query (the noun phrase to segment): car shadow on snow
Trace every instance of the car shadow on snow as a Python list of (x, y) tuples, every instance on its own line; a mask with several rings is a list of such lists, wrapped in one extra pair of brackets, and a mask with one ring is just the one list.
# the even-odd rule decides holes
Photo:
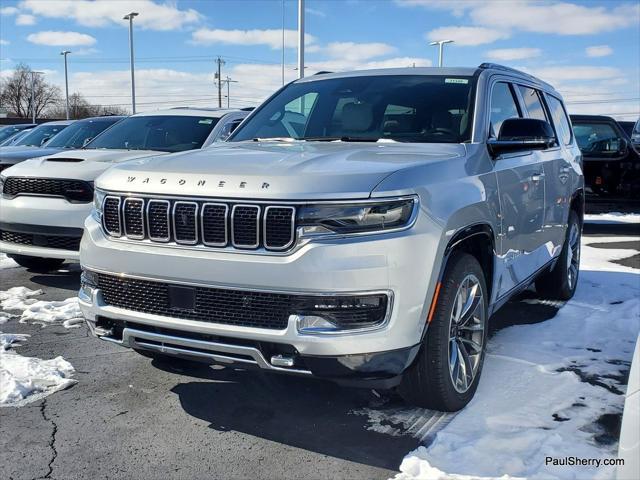
[[(316, 452), (320, 454), (381, 468), (397, 470), (404, 455), (419, 445), (419, 441), (409, 435), (399, 435), (391, 440), (388, 435), (367, 429), (367, 416), (350, 414), (355, 410), (371, 407), (380, 400), (369, 390), (342, 387), (326, 381), (237, 369), (229, 367), (217, 370), (196, 367), (185, 373), (215, 382), (189, 382), (176, 385), (171, 391), (177, 395), (186, 413), (209, 423), (209, 427), (218, 431), (236, 431), (294, 447)], [(154, 366), (167, 369), (160, 362), (154, 361)]]

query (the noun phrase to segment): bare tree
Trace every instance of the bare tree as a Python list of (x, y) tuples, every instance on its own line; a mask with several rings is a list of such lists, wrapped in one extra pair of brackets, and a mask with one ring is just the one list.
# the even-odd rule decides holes
[(57, 86), (47, 83), (42, 75), (35, 75), (33, 86), (34, 96), (33, 94), (34, 101), (32, 103), (32, 71), (30, 67), (24, 64), (19, 64), (14, 71), (12, 75), (7, 78), (2, 80), (0, 84), (0, 106), (4, 107), (9, 113), (21, 118), (31, 118), (35, 109), (36, 117), (44, 117), (48, 110), (55, 106), (60, 102), (61, 96), (61, 91)]
[[(76, 92), (69, 96), (69, 113), (71, 119), (78, 119), (90, 117), (109, 115), (128, 115), (128, 111), (124, 108), (119, 106), (95, 105), (88, 102), (82, 94)], [(57, 106), (51, 110), (51, 115), (57, 117), (62, 118), (66, 115), (65, 104), (64, 100), (61, 100)]]

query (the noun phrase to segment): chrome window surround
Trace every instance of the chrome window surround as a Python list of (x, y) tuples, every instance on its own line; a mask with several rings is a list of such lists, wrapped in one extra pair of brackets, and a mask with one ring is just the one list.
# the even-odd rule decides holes
[[(414, 208), (409, 221), (405, 226), (379, 231), (344, 234), (323, 234), (301, 235), (298, 227), (294, 245), (285, 251), (268, 250), (264, 248), (251, 249), (240, 249), (230, 246), (219, 248), (214, 252), (256, 255), (283, 256), (291, 255), (306, 245), (315, 241), (334, 240), (339, 240), (357, 237), (385, 235), (409, 230), (415, 225), (420, 209), (420, 197), (414, 194), (389, 197), (382, 197), (352, 200), (348, 199), (340, 200), (300, 200), (296, 201), (286, 200), (249, 200), (252, 204), (261, 205), (270, 205), (275, 207), (290, 206), (298, 207), (308, 205), (340, 205), (347, 204), (351, 205), (410, 199), (414, 200)], [(213, 251), (207, 246), (202, 244), (194, 245), (187, 245), (170, 242), (166, 243), (155, 242), (145, 239), (132, 242), (124, 236), (109, 236), (108, 240), (124, 243), (133, 243), (140, 245), (170, 248), (178, 248), (199, 251)], [(180, 201), (187, 199), (197, 201), (226, 202), (231, 203), (235, 201), (247, 201), (247, 199), (238, 199), (225, 197), (187, 196), (141, 193), (135, 193), (136, 198), (163, 199)], [(132, 192), (116, 191), (109, 191), (105, 197), (122, 197), (133, 196)], [(106, 193), (103, 189), (97, 189)]]
[[(146, 217), (149, 236), (150, 240), (158, 242), (169, 242), (171, 237), (171, 224), (170, 203), (168, 200), (156, 199), (151, 199), (147, 202), (146, 211)], [(167, 237), (151, 237), (150, 213), (150, 208), (152, 204), (163, 204), (167, 206), (166, 221), (167, 219)]]
[[(229, 243), (228, 224), (229, 209), (228, 205), (223, 203), (206, 202), (202, 204), (200, 216), (200, 228), (202, 236), (202, 242), (205, 246), (216, 247), (224, 247)], [(204, 214), (207, 206), (224, 207), (225, 211), (224, 216), (224, 243), (211, 242), (207, 242), (205, 238), (204, 229)]]
[(120, 221), (124, 226), (124, 232), (125, 236), (131, 239), (138, 240), (145, 238), (145, 219), (144, 217), (145, 213), (144, 208), (140, 208), (140, 217), (142, 228), (142, 233), (139, 235), (129, 234), (127, 230), (126, 211), (126, 207), (127, 203), (141, 202), (144, 207), (144, 200), (140, 198), (134, 197), (130, 197), (125, 199), (122, 205), (121, 219)]
[[(164, 283), (174, 285), (232, 290), (240, 290), (258, 293), (295, 295), (304, 296), (315, 296), (321, 298), (335, 296), (355, 296), (378, 295), (383, 294), (387, 296), (387, 309), (383, 321), (377, 325), (348, 330), (308, 332), (300, 332), (295, 324), (294, 328), (296, 333), (300, 337), (333, 336), (339, 336), (363, 334), (369, 333), (384, 329), (389, 325), (392, 315), (395, 298), (394, 291), (389, 289), (367, 290), (356, 291), (312, 292), (281, 289), (273, 289), (255, 288), (243, 286), (242, 287), (189, 281), (170, 280), (154, 277), (115, 272), (97, 268), (83, 267), (83, 270), (130, 279)], [(265, 331), (273, 334), (284, 330), (277, 330), (240, 326), (236, 328)], [(92, 302), (95, 306), (95, 299), (101, 298), (100, 289), (94, 288)], [(96, 305), (100, 308), (120, 309), (118, 307), (111, 307), (107, 305)], [(133, 312), (138, 315), (154, 315), (122, 309), (127, 312)]]
[[(199, 207), (198, 203), (191, 201), (175, 201), (172, 211), (172, 224), (174, 235), (175, 243), (183, 245), (194, 245), (198, 243), (198, 220), (197, 222), (198, 216)], [(179, 205), (192, 205), (195, 207), (194, 214), (194, 240), (179, 240), (176, 227), (176, 207)]]
[[(243, 204), (235, 204), (232, 209), (231, 216), (231, 242), (232, 246), (241, 249), (255, 249), (259, 247), (260, 241), (260, 219), (261, 207), (257, 205)], [(235, 212), (237, 208), (254, 208), (257, 210), (256, 217), (256, 244), (240, 244), (235, 241), (234, 224), (235, 224), (234, 219)]]
[[(287, 250), (294, 243), (296, 238), (295, 231), (296, 208), (292, 206), (283, 206), (271, 205), (266, 207), (264, 212), (263, 219), (263, 243), (268, 250), (280, 251)], [(268, 245), (267, 238), (267, 219), (269, 210), (274, 208), (290, 209), (291, 213), (291, 232), (290, 236), (291, 240), (285, 245), (281, 247), (273, 247)]]

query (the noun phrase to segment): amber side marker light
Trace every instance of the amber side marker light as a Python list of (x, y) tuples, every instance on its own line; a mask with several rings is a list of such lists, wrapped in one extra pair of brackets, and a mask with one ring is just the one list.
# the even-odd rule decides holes
[(436, 287), (433, 298), (428, 317), (428, 323), (431, 323), (435, 310), (441, 286), (441, 282), (438, 282), (436, 286)]

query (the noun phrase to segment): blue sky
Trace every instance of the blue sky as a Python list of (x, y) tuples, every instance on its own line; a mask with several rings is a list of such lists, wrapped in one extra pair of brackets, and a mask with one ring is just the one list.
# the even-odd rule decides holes
[[(622, 117), (637, 117), (640, 109), (640, 4), (636, 1), (574, 1), (495, 0), (479, 1), (409, 0), (306, 0), (307, 74), (320, 70), (343, 70), (395, 66), (428, 66), (437, 61), (437, 51), (427, 41), (447, 37), (456, 41), (445, 50), (446, 66), (474, 66), (484, 61), (494, 61), (530, 71), (555, 85), (564, 94), (571, 111), (612, 114)], [(216, 105), (213, 81), (214, 59), (219, 54), (226, 60), (222, 75), (232, 77), (230, 105), (243, 107), (260, 101), (281, 84), (281, 56), (282, 0), (182, 0), (167, 2), (160, 0), (22, 0), (0, 0), (0, 74), (6, 76), (21, 61), (45, 73), (51, 82), (63, 84), (61, 49), (69, 49), (70, 90), (80, 92), (96, 104), (125, 104), (129, 103), (128, 42), (127, 22), (121, 16), (133, 10), (141, 14), (135, 20), (136, 74), (139, 111), (187, 103), (191, 105)], [(297, 11), (297, 1), (285, 0), (286, 55), (286, 80), (295, 78)]]

